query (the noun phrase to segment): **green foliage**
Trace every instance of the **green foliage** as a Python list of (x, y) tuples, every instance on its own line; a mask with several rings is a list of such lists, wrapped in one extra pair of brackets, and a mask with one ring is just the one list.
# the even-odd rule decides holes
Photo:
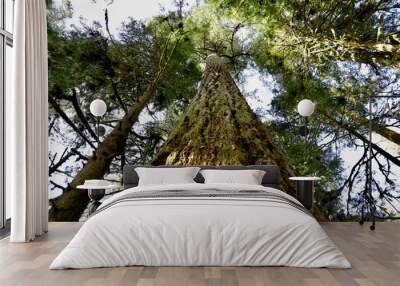
[(339, 183), (343, 170), (341, 166), (342, 160), (331, 148), (321, 148), (316, 141), (321, 130), (320, 124), (315, 120), (311, 120), (308, 127), (311, 135), (307, 140), (302, 136), (300, 131), (303, 127), (303, 118), (299, 118), (291, 123), (275, 121), (268, 126), (274, 136), (274, 141), (281, 149), (288, 164), (297, 176), (307, 176), (314, 175), (320, 177), (321, 181), (317, 184), (315, 197), (317, 206), (319, 210), (326, 218), (332, 215), (334, 216), (342, 206), (339, 200), (340, 192), (337, 191), (340, 187)]
[[(325, 215), (341, 206), (330, 199), (339, 197), (344, 187), (349, 187), (350, 193), (355, 180), (359, 183), (363, 180), (358, 176), (345, 178), (339, 158), (342, 147), (363, 148), (353, 138), (368, 137), (366, 105), (371, 95), (385, 94), (391, 84), (394, 89), (399, 84), (400, 46), (398, 25), (399, 13), (399, 1), (370, 1), (348, 0), (344, 1), (284, 0), (266, 1), (210, 0), (220, 13), (237, 21), (244, 21), (259, 33), (257, 38), (253, 39), (250, 51), (252, 59), (261, 72), (273, 75), (276, 82), (271, 112), (276, 142), (284, 146), (285, 157), (298, 174), (311, 174), (316, 171), (324, 177), (322, 189), (317, 192), (317, 198)], [(303, 98), (311, 99), (316, 105), (316, 112), (311, 118), (311, 132), (315, 137), (312, 142), (306, 143), (297, 135), (300, 119), (296, 111), (296, 105)], [(394, 117), (379, 115), (383, 100), (374, 99), (375, 119), (372, 129), (394, 143), (399, 144), (386, 126), (398, 126)], [(390, 173), (390, 163), (378, 163), (384, 167), (379, 170), (385, 178), (385, 183), (390, 187), (379, 187), (380, 183), (376, 183), (375, 187), (382, 198), (386, 196), (384, 189), (389, 190), (393, 182), (386, 174)], [(372, 83), (369, 79), (373, 73), (379, 74), (379, 82)], [(311, 160), (303, 154), (311, 153), (319, 160)], [(354, 165), (356, 169), (366, 162), (362, 160)], [(323, 194), (324, 187), (335, 192)], [(361, 200), (349, 199), (356, 206)], [(328, 181), (338, 183), (328, 185)], [(339, 185), (345, 180), (344, 185)]]
[[(340, 153), (343, 146), (360, 147), (353, 133), (338, 125), (347, 124), (366, 138), (367, 134), (366, 105), (371, 94), (386, 93), (400, 79), (400, 64), (399, 5), (397, 1), (348, 0), (344, 1), (290, 0), (209, 0), (185, 13), (180, 9), (154, 17), (145, 23), (131, 19), (122, 24), (119, 35), (110, 36), (99, 23), (81, 23), (80, 27), (65, 27), (65, 19), (72, 17), (73, 9), (69, 1), (58, 7), (48, 0), (49, 84), (52, 120), (69, 117), (74, 125), (88, 138), (83, 144), (76, 146), (78, 150), (87, 150), (87, 141), (93, 141), (87, 122), (91, 122), (89, 103), (96, 98), (103, 98), (109, 107), (107, 127), (112, 128), (129, 107), (137, 103), (158, 70), (164, 51), (177, 44), (161, 84), (157, 89), (156, 95), (147, 109), (150, 115), (165, 114), (165, 119), (146, 123), (139, 134), (132, 132), (128, 138), (128, 146), (125, 151), (129, 163), (151, 163), (160, 145), (176, 127), (183, 124), (179, 118), (188, 107), (197, 93), (205, 58), (211, 53), (217, 53), (225, 62), (230, 72), (240, 81), (243, 70), (252, 65), (263, 75), (272, 75), (275, 82), (270, 113), (273, 119), (268, 127), (273, 131), (274, 141), (285, 152), (285, 159), (297, 175), (317, 174), (323, 178), (316, 194), (319, 210), (326, 217), (335, 213), (342, 207), (339, 201), (345, 178)], [(303, 98), (311, 99), (316, 105), (316, 112), (310, 120), (310, 137), (307, 143), (299, 133), (303, 120), (296, 111), (296, 105)], [(374, 121), (374, 131), (385, 136), (388, 126), (399, 126), (391, 115)], [(231, 154), (231, 147), (223, 142), (213, 147), (213, 136), (203, 145), (208, 146), (204, 153), (218, 147), (221, 155)], [(206, 135), (212, 130), (197, 130), (192, 134), (181, 128), (179, 135), (184, 139), (202, 132)], [(246, 154), (234, 151), (231, 159), (241, 163)], [(212, 115), (197, 112), (201, 122), (212, 120)], [(112, 170), (117, 170), (125, 159), (121, 157), (113, 162)], [(255, 138), (253, 130), (243, 130), (243, 136)], [(216, 101), (213, 111), (228, 111)], [(379, 82), (370, 82), (371, 73), (379, 74)], [(51, 136), (62, 135), (60, 128), (52, 128)], [(240, 120), (247, 122), (246, 115), (240, 112), (236, 113)], [(374, 107), (381, 108), (382, 101), (374, 100)], [(388, 193), (386, 188), (380, 191), (385, 197)], [(229, 134), (231, 130), (223, 130), (219, 134)], [(204, 140), (200, 135), (191, 141)], [(63, 118), (57, 106), (66, 113)], [(323, 115), (328, 114), (335, 122)], [(206, 124), (208, 129), (216, 126)], [(389, 171), (390, 165), (383, 164)]]
[(250, 22), (256, 22), (265, 42), (264, 49), (268, 49), (269, 53), (273, 55), (285, 54), (285, 58), (289, 57), (289, 61), (311, 63), (322, 66), (331, 60), (354, 60), (371, 64), (380, 64), (400, 67), (399, 47), (398, 14), (398, 3), (394, 1), (349, 0), (343, 1), (330, 0), (326, 1), (306, 0), (293, 0), (259, 1), (253, 0), (247, 1), (213, 0), (212, 3), (229, 15), (234, 15), (235, 18), (246, 19)]

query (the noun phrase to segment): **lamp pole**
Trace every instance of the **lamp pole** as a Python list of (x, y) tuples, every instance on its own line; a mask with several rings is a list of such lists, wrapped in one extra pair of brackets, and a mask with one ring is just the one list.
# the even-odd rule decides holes
[(305, 153), (303, 154), (307, 154), (308, 133), (308, 118), (313, 114), (315, 109), (315, 105), (311, 100), (307, 99), (304, 99), (300, 101), (297, 106), (297, 110), (300, 115), (304, 117), (304, 129), (305, 149)]
[[(372, 225), (370, 226), (370, 230), (375, 230), (375, 210), (376, 212), (375, 201), (373, 196), (372, 183), (373, 178), (372, 175), (372, 161), (373, 157), (372, 148), (372, 127), (373, 121), (372, 123), (373, 118), (372, 107), (372, 100), (374, 96), (373, 91), (372, 89), (368, 94), (368, 118), (369, 122), (368, 127), (368, 159), (366, 167), (367, 171), (366, 172), (366, 179), (368, 180), (366, 186), (367, 188), (364, 193), (363, 198), (363, 204), (361, 208), (361, 215), (360, 224), (364, 224), (364, 211), (365, 199), (369, 207), (370, 213), (372, 217)], [(371, 79), (371, 83), (374, 84), (379, 80), (375, 75)]]
[(308, 146), (307, 147), (308, 139), (308, 116), (304, 116), (304, 155), (307, 163), (309, 162), (308, 157), (309, 152), (307, 152)]
[[(370, 227), (371, 230), (375, 230), (375, 202), (373, 197), (372, 184), (372, 161), (373, 157), (372, 150), (372, 122), (373, 118), (372, 107), (372, 100), (374, 89), (369, 93), (369, 105), (368, 103), (369, 109), (369, 133), (368, 152), (369, 156), (368, 167), (368, 188), (370, 204), (370, 209), (372, 217), (372, 224)], [(374, 85), (378, 80), (377, 76), (373, 76), (371, 80)]]
[(374, 199), (372, 193), (372, 141), (372, 95), (370, 92), (369, 97), (369, 136), (368, 151), (369, 155), (368, 168), (368, 181), (369, 179), (368, 186), (370, 205), (372, 214), (372, 224), (370, 227), (371, 231), (375, 229), (375, 204)]
[(308, 130), (309, 116), (304, 116), (304, 133), (305, 141), (308, 142)]
[(97, 148), (99, 148), (100, 142), (100, 116), (98, 116), (96, 117), (97, 121), (97, 126), (96, 131), (97, 135), (96, 133), (97, 137)]

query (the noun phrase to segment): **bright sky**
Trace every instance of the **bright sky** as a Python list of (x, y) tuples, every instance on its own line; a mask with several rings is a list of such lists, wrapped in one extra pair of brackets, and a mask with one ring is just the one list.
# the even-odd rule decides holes
[[(159, 15), (162, 9), (171, 10), (175, 10), (174, 5), (172, 0), (112, 0), (114, 1), (106, 0), (70, 0), (71, 3), (74, 10), (74, 18), (66, 22), (69, 24), (76, 24), (79, 18), (81, 17), (89, 22), (98, 21), (104, 26), (104, 12), (107, 7), (108, 9), (110, 30), (113, 34), (117, 34), (121, 23), (131, 17), (138, 20), (147, 20), (155, 15)], [(188, 0), (187, 2), (191, 6), (195, 5), (200, 0)], [(55, 3), (60, 4), (66, 0), (56, 0)]]

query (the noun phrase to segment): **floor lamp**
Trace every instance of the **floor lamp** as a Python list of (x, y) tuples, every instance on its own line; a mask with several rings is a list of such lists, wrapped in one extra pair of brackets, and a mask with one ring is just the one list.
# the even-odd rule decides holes
[(107, 106), (105, 102), (103, 100), (99, 99), (96, 99), (92, 101), (90, 105), (90, 113), (96, 117), (96, 126), (97, 144), (97, 148), (99, 147), (100, 141), (100, 118), (105, 114), (107, 110)]
[[(372, 194), (372, 115), (373, 117), (372, 110), (372, 93), (370, 93), (369, 96), (369, 104), (368, 102), (369, 110), (369, 127), (368, 125), (369, 131), (368, 154), (369, 158), (368, 163), (368, 187), (370, 203), (370, 206), (372, 214), (372, 224), (370, 227), (371, 230), (375, 230), (375, 213), (376, 209), (374, 200)], [(373, 80), (375, 83), (377, 80), (375, 77)]]
[[(400, 98), (400, 96), (396, 95), (386, 95), (374, 96), (373, 91), (370, 91), (368, 99), (368, 112), (369, 116), (368, 123), (368, 129), (369, 133), (368, 140), (368, 160), (367, 169), (368, 191), (367, 195), (368, 197), (367, 202), (369, 206), (371, 212), (372, 218), (372, 224), (370, 227), (371, 230), (375, 230), (375, 220), (376, 222), (375, 216), (376, 208), (373, 196), (372, 195), (372, 179), (373, 181), (372, 172), (372, 157), (373, 159), (372, 148), (373, 117), (372, 108), (373, 108), (372, 103), (373, 98)], [(361, 218), (359, 223), (362, 224), (364, 223), (364, 216), (365, 194), (363, 197), (363, 204), (361, 212)], [(374, 76), (370, 79), (372, 85), (378, 82), (378, 77)]]
[[(369, 131), (368, 140), (368, 161), (366, 166), (367, 170), (367, 181), (368, 179), (367, 188), (368, 188), (367, 193), (367, 197), (368, 195), (367, 201), (370, 211), (372, 218), (372, 223), (369, 230), (375, 230), (375, 212), (376, 208), (372, 193), (372, 155), (373, 157), (372, 150), (372, 115), (373, 117), (372, 110), (372, 100), (373, 96), (371, 91), (368, 98), (368, 133)], [(363, 204), (361, 210), (361, 217), (359, 223), (362, 225), (364, 222), (364, 212), (365, 198), (366, 196), (364, 192), (363, 199)], [(372, 83), (376, 83), (378, 78), (374, 77), (371, 80)]]
[(311, 100), (307, 99), (304, 99), (300, 101), (297, 106), (297, 110), (300, 115), (304, 117), (304, 134), (305, 140), (307, 143), (308, 139), (308, 118), (313, 114), (315, 109), (315, 105)]

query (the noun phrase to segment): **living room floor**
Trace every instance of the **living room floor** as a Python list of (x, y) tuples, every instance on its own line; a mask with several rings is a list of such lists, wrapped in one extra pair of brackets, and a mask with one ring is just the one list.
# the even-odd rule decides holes
[(378, 285), (386, 286), (395, 285), (400, 285), (400, 223), (392, 222), (378, 223), (375, 232), (370, 231), (368, 223), (362, 226), (357, 223), (345, 222), (336, 222), (332, 223), (322, 223), (323, 227), (353, 265), (353, 269), (314, 269), (279, 267), (130, 267), (75, 270), (49, 270), (48, 267), (57, 254), (63, 249), (80, 227), (82, 223), (49, 223), (49, 234), (29, 244), (10, 244), (8, 238), (2, 239), (0, 243), (0, 285), (5, 286), (30, 285), (59, 285), (77, 286), (84, 285), (127, 285), (146, 286), (165, 285), (169, 286), (190, 285), (222, 285), (233, 286), (237, 285), (248, 286), (275, 285), (359, 285), (363, 286)]

